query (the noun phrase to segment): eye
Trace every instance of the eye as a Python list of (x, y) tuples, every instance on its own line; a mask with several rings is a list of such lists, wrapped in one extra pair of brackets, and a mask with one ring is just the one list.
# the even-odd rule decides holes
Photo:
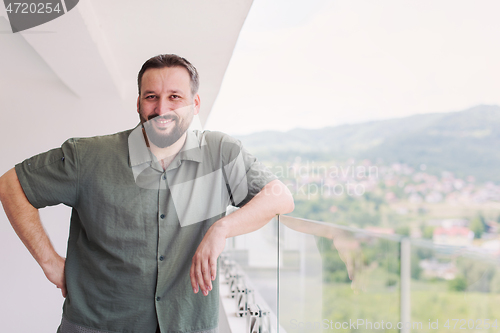
[(148, 95), (144, 98), (147, 99), (153, 99), (157, 96), (153, 95)]
[(181, 97), (178, 95), (171, 95), (170, 98), (174, 99), (178, 99)]

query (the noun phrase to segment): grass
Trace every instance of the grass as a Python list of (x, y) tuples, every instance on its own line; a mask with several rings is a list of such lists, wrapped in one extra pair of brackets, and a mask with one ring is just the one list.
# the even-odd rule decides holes
[[(321, 287), (313, 277), (309, 281), (289, 280), (289, 287), (296, 289), (295, 297), (302, 298), (294, 300), (288, 299), (286, 306), (282, 306), (281, 319), (281, 324), (288, 333), (298, 332), (302, 333), (323, 332), (328, 331), (345, 333), (350, 332), (398, 332), (397, 325), (400, 320), (399, 285), (391, 287), (383, 286), (382, 281), (386, 278), (380, 274), (374, 274), (368, 286), (364, 290), (358, 289), (354, 291), (349, 283), (323, 283)], [(500, 324), (497, 320), (497, 328), (485, 329), (484, 319), (490, 319), (489, 324), (493, 324), (495, 319), (500, 319), (500, 294), (472, 292), (455, 292), (447, 291), (445, 282), (441, 281), (434, 282), (412, 281), (411, 306), (411, 322), (415, 325), (411, 332), (432, 333), (462, 333), (467, 332), (488, 333), (499, 332)], [(384, 328), (375, 328), (383, 322)], [(354, 325), (344, 324), (344, 328), (340, 327), (344, 323), (350, 322)], [(464, 319), (461, 321), (453, 321), (453, 319)], [(393, 329), (388, 329), (389, 322)], [(448, 320), (448, 327), (444, 327)], [(355, 322), (360, 324), (357, 328)], [(321, 292), (321, 297), (316, 296)], [(430, 323), (434, 323), (430, 329)]]

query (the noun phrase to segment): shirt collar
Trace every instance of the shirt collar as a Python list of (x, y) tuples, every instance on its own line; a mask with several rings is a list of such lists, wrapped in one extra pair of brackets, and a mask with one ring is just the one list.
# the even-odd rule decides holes
[(179, 153), (178, 156), (180, 160), (189, 160), (201, 163), (202, 161), (202, 146), (207, 144), (205, 143), (203, 135), (200, 140), (199, 135), (200, 137), (200, 132), (187, 129), (187, 135), (185, 143), (183, 147)]
[[(129, 154), (129, 162), (131, 167), (137, 166), (144, 163), (149, 163), (153, 161), (153, 157), (149, 149), (146, 144), (143, 133), (141, 123), (133, 129), (128, 138)], [(185, 143), (177, 155), (172, 164), (180, 165), (180, 160), (189, 160), (201, 163), (202, 161), (202, 146), (207, 144), (206, 143), (202, 134), (200, 139), (200, 132), (188, 129)]]
[(140, 124), (133, 129), (128, 138), (129, 158), (130, 166), (136, 166), (148, 162), (152, 162), (152, 157), (150, 152), (146, 144), (143, 134), (142, 129), (142, 125)]

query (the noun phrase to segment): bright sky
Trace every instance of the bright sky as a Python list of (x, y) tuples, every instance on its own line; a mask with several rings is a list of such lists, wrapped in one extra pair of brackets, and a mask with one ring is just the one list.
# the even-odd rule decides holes
[(480, 104), (500, 104), (500, 19), (500, 0), (466, 0), (344, 0), (340, 1), (324, 0), (255, 0), (245, 23), (218, 97), (207, 124), (206, 129), (225, 131), (230, 134), (243, 134), (265, 130), (288, 130), (294, 128), (318, 128), (327, 126), (406, 116), (419, 113), (458, 111)]

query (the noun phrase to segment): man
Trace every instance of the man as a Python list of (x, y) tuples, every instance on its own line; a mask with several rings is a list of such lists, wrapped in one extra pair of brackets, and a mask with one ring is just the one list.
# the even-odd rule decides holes
[[(287, 188), (243, 149), (238, 141), (222, 133), (191, 131), (187, 129), (200, 107), (197, 71), (188, 61), (175, 55), (161, 55), (147, 60), (138, 75), (139, 96), (136, 102), (141, 124), (134, 129), (107, 136), (68, 140), (61, 147), (26, 160), (0, 177), (0, 199), (15, 231), (44, 271), (46, 277), (60, 289), (64, 297), (63, 318), (58, 332), (217, 332), (218, 292), (217, 259), (224, 247), (226, 238), (257, 230), (277, 214), (293, 211), (293, 200)], [(62, 203), (73, 207), (66, 260), (56, 253), (42, 227), (38, 212), (38, 208)], [(238, 211), (225, 217), (224, 209), (229, 204), (240, 206)]]

